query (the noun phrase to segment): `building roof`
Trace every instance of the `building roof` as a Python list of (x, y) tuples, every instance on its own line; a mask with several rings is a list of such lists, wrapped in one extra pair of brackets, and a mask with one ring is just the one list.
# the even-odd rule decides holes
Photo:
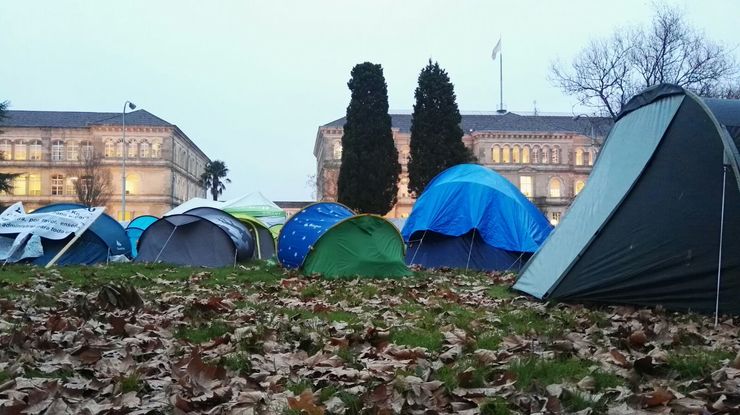
[[(120, 125), (122, 121), (122, 113), (82, 112), (54, 111), (42, 111), (8, 110), (4, 119), (0, 120), (0, 126), (11, 127), (35, 127), (58, 128), (82, 128), (95, 125)], [(137, 110), (126, 114), (126, 123), (130, 125), (139, 125), (169, 127), (174, 125), (144, 110)]]
[[(462, 119), (461, 126), (465, 133), (480, 131), (554, 132), (573, 132), (590, 135), (593, 126), (595, 134), (605, 136), (613, 123), (612, 118), (604, 117), (578, 116), (522, 115), (516, 113), (508, 112), (504, 114), (461, 114)], [(412, 114), (391, 114), (392, 128), (398, 128), (400, 132), (410, 133)], [(343, 117), (322, 126), (323, 127), (343, 127), (347, 119)]]
[(315, 203), (315, 201), (275, 201), (274, 203), (280, 207), (280, 208), (287, 209), (285, 208), (292, 209), (300, 209), (305, 207), (313, 203)]

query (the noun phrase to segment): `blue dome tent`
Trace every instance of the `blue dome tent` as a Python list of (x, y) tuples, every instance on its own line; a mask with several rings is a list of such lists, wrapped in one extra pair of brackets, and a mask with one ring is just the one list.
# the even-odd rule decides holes
[(135, 258), (138, 254), (137, 250), (138, 240), (146, 229), (159, 219), (157, 217), (149, 215), (143, 215), (135, 218), (127, 225), (125, 231), (130, 241), (131, 247), (131, 257)]
[(552, 228), (541, 212), (511, 183), (493, 170), (478, 165), (462, 164), (443, 171), (430, 182), (416, 202), (402, 230), (402, 235), (409, 245), (405, 262), (431, 268), (446, 267), (485, 270), (518, 270), (546, 239)]
[[(131, 250), (130, 242), (123, 228), (118, 222), (104, 212), (62, 256), (55, 264), (62, 265), (80, 264), (87, 265), (107, 261), (110, 256), (129, 255)], [(72, 239), (73, 234), (63, 240), (53, 240), (42, 238), (42, 243), (45, 253), (40, 257), (32, 259), (34, 264), (45, 265)], [(84, 205), (69, 203), (49, 204), (37, 209), (33, 213), (51, 212), (74, 209), (86, 209)]]

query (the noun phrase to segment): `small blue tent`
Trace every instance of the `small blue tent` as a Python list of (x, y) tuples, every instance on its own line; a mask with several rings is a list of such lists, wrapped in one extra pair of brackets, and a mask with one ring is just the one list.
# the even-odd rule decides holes
[(541, 212), (510, 182), (492, 170), (479, 165), (463, 164), (444, 170), (430, 182), (416, 202), (402, 230), (402, 235), (409, 245), (405, 262), (431, 268), (446, 267), (485, 270), (518, 270), (546, 239), (552, 228)]
[[(87, 265), (106, 261), (110, 256), (129, 255), (131, 250), (130, 242), (123, 228), (118, 222), (104, 212), (74, 244), (55, 264), (66, 265), (80, 264)], [(44, 255), (33, 259), (33, 263), (40, 265), (46, 265), (74, 236), (70, 236), (61, 240), (53, 240), (42, 238), (42, 243), (44, 250)], [(49, 205), (36, 209), (33, 213), (51, 212), (74, 209), (86, 209), (84, 205), (69, 203), (58, 203)]]
[(131, 257), (135, 258), (138, 254), (137, 250), (138, 240), (146, 229), (159, 219), (157, 217), (149, 215), (143, 215), (135, 218), (127, 225), (125, 231), (130, 241), (131, 247)]

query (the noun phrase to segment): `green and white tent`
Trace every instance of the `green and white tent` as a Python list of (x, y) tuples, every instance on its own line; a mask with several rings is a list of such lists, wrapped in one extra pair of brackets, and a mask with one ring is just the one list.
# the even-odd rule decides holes
[(238, 218), (244, 217), (249, 220), (256, 218), (269, 228), (277, 224), (283, 224), (286, 220), (286, 212), (269, 199), (259, 192), (255, 192), (225, 202), (222, 208), (225, 211)]
[(664, 84), (649, 89), (632, 98), (623, 110), (608, 137), (586, 185), (560, 223), (522, 271), (514, 288), (542, 299), (550, 298), (574, 301), (616, 303), (642, 305), (661, 305), (671, 309), (695, 310), (703, 312), (740, 313), (740, 181), (738, 144), (740, 140), (740, 100), (703, 99), (677, 86)]

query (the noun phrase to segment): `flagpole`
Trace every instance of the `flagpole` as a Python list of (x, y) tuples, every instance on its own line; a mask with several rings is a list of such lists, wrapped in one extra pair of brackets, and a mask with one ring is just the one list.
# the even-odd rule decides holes
[(504, 54), (500, 53), (500, 112), (504, 113), (503, 100), (503, 74), (502, 76), (503, 70), (503, 55)]

